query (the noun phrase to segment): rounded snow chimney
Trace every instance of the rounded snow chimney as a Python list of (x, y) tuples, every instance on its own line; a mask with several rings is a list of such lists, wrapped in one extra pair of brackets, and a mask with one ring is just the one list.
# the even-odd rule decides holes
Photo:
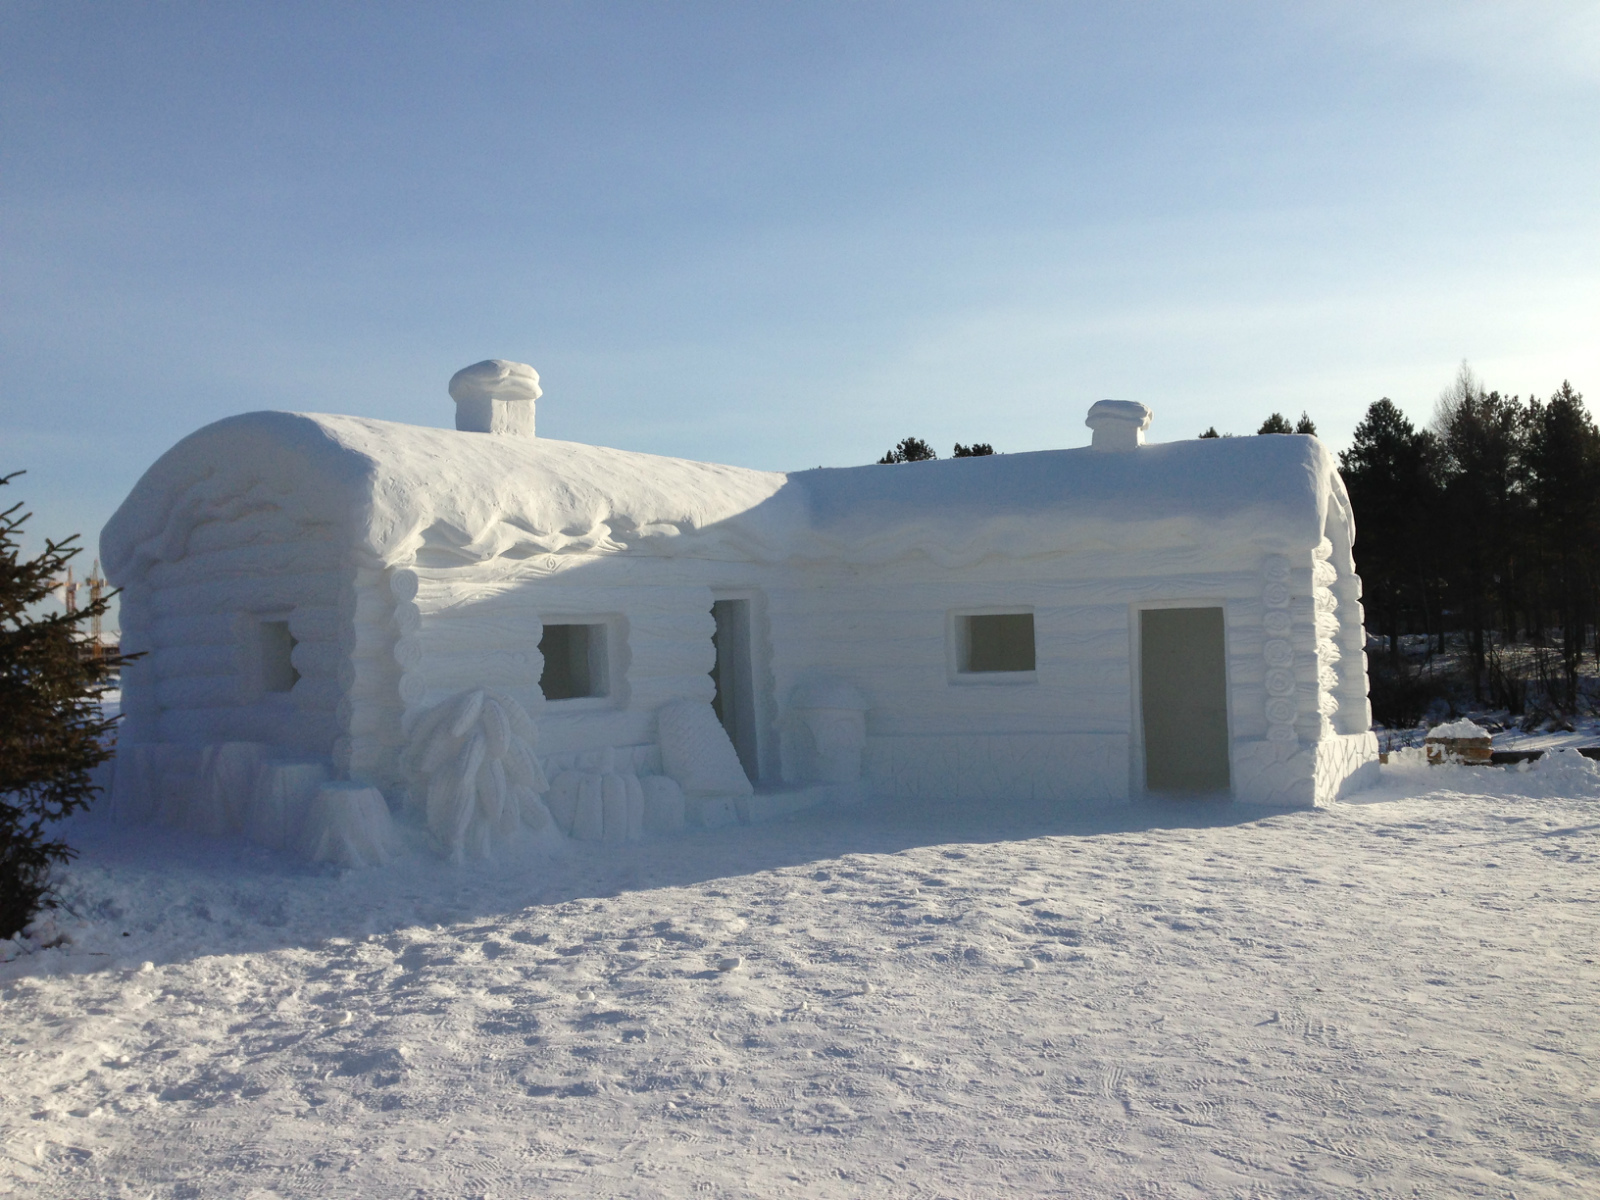
[(1112, 452), (1133, 450), (1144, 443), (1144, 430), (1150, 425), (1153, 415), (1152, 410), (1140, 402), (1111, 400), (1098, 401), (1090, 409), (1085, 423), (1093, 432), (1092, 445), (1095, 450)]
[(521, 435), (531, 437), (535, 435), (535, 403), (542, 393), (537, 372), (527, 364), (495, 359), (476, 363), (455, 373), (449, 384), (449, 393), (456, 403), (455, 429), (465, 431)]

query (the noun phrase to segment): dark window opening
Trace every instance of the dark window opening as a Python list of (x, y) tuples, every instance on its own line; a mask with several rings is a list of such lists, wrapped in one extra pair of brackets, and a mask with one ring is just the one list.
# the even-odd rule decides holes
[(603, 696), (607, 694), (605, 671), (605, 626), (600, 624), (546, 624), (538, 647), (545, 661), (539, 685), (545, 697), (549, 701)]
[(962, 658), (960, 670), (965, 673), (1018, 672), (1032, 672), (1036, 666), (1033, 613), (969, 615), (962, 618)]
[(260, 625), (261, 678), (263, 691), (281, 693), (290, 692), (301, 677), (292, 663), (292, 653), (298, 641), (291, 634), (288, 620), (264, 620)]

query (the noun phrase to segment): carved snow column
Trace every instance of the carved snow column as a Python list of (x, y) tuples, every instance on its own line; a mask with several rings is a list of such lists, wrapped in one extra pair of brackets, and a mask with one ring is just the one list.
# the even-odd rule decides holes
[(1267, 557), (1263, 566), (1264, 643), (1266, 698), (1267, 738), (1269, 742), (1291, 744), (1298, 743), (1296, 724), (1299, 714), (1294, 648), (1291, 639), (1293, 625), (1290, 610), (1290, 561), (1286, 556), (1274, 554)]
[(349, 650), (338, 671), (341, 695), (336, 714), (341, 732), (332, 749), (333, 770), (338, 777), (387, 787), (398, 778), (398, 755), (401, 744), (401, 710), (397, 693), (398, 676), (391, 652), (395, 637), (392, 625), (393, 609), (386, 571), (375, 568), (356, 568), (351, 586), (345, 590), (341, 615)]
[(120, 651), (125, 654), (145, 653), (147, 657), (123, 666), (120, 675), (122, 720), (117, 731), (118, 744), (125, 747), (159, 740), (159, 706), (156, 696), (154, 665), (150, 653), (155, 649), (145, 587), (141, 584), (129, 584), (122, 592), (119, 611)]
[(527, 364), (495, 359), (476, 363), (457, 372), (450, 381), (449, 392), (457, 407), (455, 424), (456, 430), (535, 437), (535, 403), (542, 395), (537, 372)]
[(1338, 676), (1337, 697), (1340, 705), (1334, 721), (1336, 732), (1345, 735), (1366, 733), (1371, 726), (1363, 607), (1361, 603), (1362, 586), (1360, 578), (1355, 574), (1347, 522), (1330, 513), (1326, 533), (1333, 550), (1328, 563), (1334, 568), (1335, 578), (1329, 586), (1335, 604), (1332, 637), (1339, 656), (1333, 662)]
[(417, 573), (409, 569), (396, 569), (389, 580), (391, 594), (395, 602), (393, 625), (395, 636), (392, 646), (392, 658), (399, 670), (398, 695), (403, 711), (403, 724), (408, 727), (420, 713), (427, 698), (428, 684), (422, 670), (423, 648), (420, 639), (422, 616), (417, 600), (420, 583)]
[(1338, 579), (1338, 573), (1332, 562), (1333, 546), (1329, 539), (1324, 538), (1312, 552), (1312, 602), (1315, 633), (1315, 655), (1317, 687), (1318, 740), (1336, 732), (1342, 688), (1339, 667), (1341, 651), (1338, 641), (1340, 626), (1338, 614), (1338, 600), (1333, 589)]

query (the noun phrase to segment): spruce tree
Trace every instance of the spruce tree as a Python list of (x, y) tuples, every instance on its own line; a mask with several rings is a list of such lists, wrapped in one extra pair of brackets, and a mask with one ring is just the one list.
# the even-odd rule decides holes
[(901, 440), (895, 448), (890, 450), (877, 462), (881, 465), (885, 465), (935, 460), (938, 456), (929, 443), (917, 437), (908, 437)]
[(1441, 452), (1442, 516), (1436, 537), (1451, 603), (1466, 637), (1475, 698), (1483, 699), (1487, 633), (1499, 626), (1509, 640), (1515, 636), (1515, 613), (1526, 605), (1523, 576), (1527, 567), (1528, 499), (1526, 484), (1526, 444), (1531, 411), (1518, 397), (1483, 391), (1464, 366), (1457, 384), (1442, 395), (1435, 416), (1435, 431)]
[[(103, 716), (99, 702), (125, 659), (84, 642), (83, 625), (108, 609), (110, 594), (73, 613), (40, 614), (37, 607), (53, 592), (70, 561), (80, 552), (75, 536), (59, 542), (47, 541), (43, 552), (31, 559), (21, 558), (20, 530), (29, 517), (20, 503), (0, 511), (0, 939), (20, 932), (50, 898), (49, 878), (52, 867), (70, 860), (76, 853), (50, 830), (50, 824), (88, 805), (96, 793), (89, 772), (112, 755), (108, 737), (116, 722)], [(0, 477), (0, 486), (16, 477)]]
[(1534, 403), (1530, 409), (1525, 452), (1527, 488), (1534, 519), (1528, 524), (1537, 543), (1544, 605), (1560, 625), (1562, 678), (1558, 680), (1559, 694), (1549, 697), (1557, 707), (1573, 712), (1579, 705), (1578, 679), (1587, 628), (1595, 620), (1595, 595), (1600, 579), (1600, 455), (1600, 434), (1581, 397), (1566, 381), (1546, 404)]
[(1433, 567), (1429, 554), (1435, 541), (1429, 527), (1439, 507), (1433, 463), (1438, 453), (1432, 433), (1417, 430), (1401, 410), (1387, 396), (1373, 403), (1355, 430), (1351, 446), (1340, 454), (1341, 470), (1354, 512), (1357, 530), (1356, 560), (1364, 582), (1369, 621), (1389, 638), (1389, 667), (1400, 668), (1399, 639), (1408, 612), (1419, 612), (1426, 624), (1427, 590)]

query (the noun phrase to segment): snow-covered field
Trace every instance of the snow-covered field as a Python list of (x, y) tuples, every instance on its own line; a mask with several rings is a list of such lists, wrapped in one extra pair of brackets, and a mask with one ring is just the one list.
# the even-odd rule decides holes
[(1386, 767), (1381, 789), (1325, 810), (1277, 814), (1172, 804), (1084, 816), (1037, 810), (876, 808), (630, 846), (508, 856), (493, 867), (452, 868), (417, 855), (390, 869), (331, 875), (243, 846), (82, 822), (66, 897), (83, 918), (72, 944), (0, 964), (0, 1192), (33, 1197), (902, 1196), (1571, 1196), (1600, 1194), (1600, 769), (1568, 754), (1535, 769)]

